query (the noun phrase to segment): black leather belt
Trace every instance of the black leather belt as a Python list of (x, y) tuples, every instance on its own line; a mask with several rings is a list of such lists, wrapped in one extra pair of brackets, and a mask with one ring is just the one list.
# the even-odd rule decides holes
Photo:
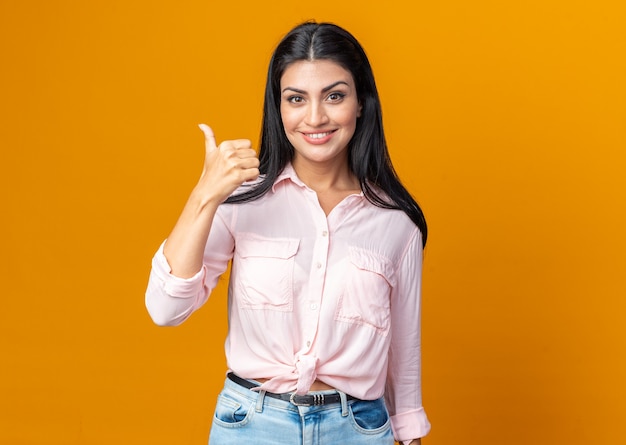
[[(297, 406), (309, 406), (324, 405), (336, 403), (341, 403), (341, 397), (339, 393), (331, 394), (326, 394), (318, 393), (303, 395), (298, 395), (294, 393), (285, 393), (281, 394), (266, 392), (265, 396), (289, 402)], [(230, 380), (239, 385), (248, 389), (256, 388), (259, 386), (231, 372), (226, 375)], [(347, 400), (359, 400), (347, 394), (346, 394)]]

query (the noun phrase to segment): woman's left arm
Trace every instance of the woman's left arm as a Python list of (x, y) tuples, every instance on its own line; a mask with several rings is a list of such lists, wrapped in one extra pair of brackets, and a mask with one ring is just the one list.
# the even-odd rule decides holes
[(405, 248), (397, 265), (391, 297), (391, 341), (388, 360), (388, 372), (385, 396), (396, 440), (400, 440), (403, 445), (407, 445), (413, 441), (426, 435), (431, 428), (422, 405), (421, 388), (421, 283), (423, 256), (422, 238), (419, 229), (413, 225), (414, 230), (405, 240)]

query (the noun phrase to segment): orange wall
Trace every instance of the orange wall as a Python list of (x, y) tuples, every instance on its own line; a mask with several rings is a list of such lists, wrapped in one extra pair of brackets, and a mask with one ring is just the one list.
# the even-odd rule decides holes
[(0, 341), (0, 444), (203, 444), (206, 439), (214, 402), (224, 373), (225, 304), (223, 290), (186, 324), (173, 330), (153, 327), (142, 304), (151, 255), (169, 231), (201, 169), (203, 144), (197, 122), (212, 124), (219, 138), (258, 138), (265, 67), (274, 44), (293, 25), (307, 18), (335, 21), (351, 30), (364, 44), (372, 60), (384, 105), (385, 123), (397, 169), (425, 209), (432, 230), (426, 255), (424, 301), (424, 401), (434, 427), (426, 445), (617, 444), (626, 436), (626, 210), (626, 11), (622, 0), (574, 1), (570, 0), (394, 2), (320, 0), (316, 2), (219, 2), (184, 0), (178, 2), (130, 1), (3, 1), (0, 5), (0, 116), (2, 227)]

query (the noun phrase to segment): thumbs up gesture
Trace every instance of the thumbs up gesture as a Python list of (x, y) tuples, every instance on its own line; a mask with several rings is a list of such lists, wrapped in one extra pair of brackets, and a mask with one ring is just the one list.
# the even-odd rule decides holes
[(249, 140), (243, 139), (223, 141), (221, 144), (217, 145), (215, 137), (211, 128), (203, 123), (199, 125), (205, 136), (205, 145), (206, 151), (204, 165), (201, 177), (195, 189), (207, 199), (222, 202), (228, 198), (240, 185), (247, 181), (255, 180), (259, 175), (259, 159)]

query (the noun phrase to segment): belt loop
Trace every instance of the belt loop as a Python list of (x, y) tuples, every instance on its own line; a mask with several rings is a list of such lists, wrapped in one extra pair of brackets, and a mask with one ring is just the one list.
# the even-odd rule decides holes
[(259, 413), (261, 413), (263, 410), (263, 405), (266, 392), (265, 390), (261, 390), (258, 394), (255, 411)]
[(341, 391), (337, 391), (340, 396), (342, 413), (341, 412), (342, 417), (344, 417), (348, 416), (349, 412), (348, 411), (347, 397), (345, 393)]

